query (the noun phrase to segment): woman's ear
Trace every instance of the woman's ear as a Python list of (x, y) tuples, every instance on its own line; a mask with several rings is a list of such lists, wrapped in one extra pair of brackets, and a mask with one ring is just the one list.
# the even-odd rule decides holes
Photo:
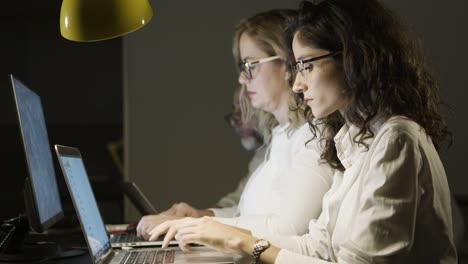
[(291, 75), (289, 71), (286, 71), (285, 77), (285, 81), (289, 82), (291, 77)]
[(285, 72), (285, 81), (289, 82), (291, 77), (291, 75), (289, 71), (286, 66), (285, 64), (283, 67), (283, 69)]

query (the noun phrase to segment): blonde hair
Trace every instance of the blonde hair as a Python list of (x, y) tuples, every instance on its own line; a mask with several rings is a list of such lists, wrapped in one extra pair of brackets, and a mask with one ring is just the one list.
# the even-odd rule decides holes
[[(248, 34), (262, 50), (270, 56), (278, 55), (285, 59), (287, 55), (287, 48), (283, 41), (282, 35), (284, 26), (289, 20), (293, 19), (297, 16), (297, 12), (293, 10), (283, 9), (276, 9), (261, 13), (242, 20), (235, 28), (233, 39), (233, 53), (236, 64), (238, 65), (243, 62), (240, 53), (239, 42), (242, 34)], [(270, 113), (259, 109), (255, 109), (251, 104), (246, 92), (245, 86), (243, 86), (240, 95), (240, 103), (243, 121), (247, 121), (253, 119), (257, 120), (257, 130), (263, 137), (266, 144), (270, 143), (272, 129), (279, 124), (276, 118)], [(299, 107), (294, 99), (293, 93), (292, 89), (288, 89), (290, 93), (289, 104), (291, 110), (288, 115), (289, 119), (289, 133), (305, 123), (304, 113), (304, 109)]]

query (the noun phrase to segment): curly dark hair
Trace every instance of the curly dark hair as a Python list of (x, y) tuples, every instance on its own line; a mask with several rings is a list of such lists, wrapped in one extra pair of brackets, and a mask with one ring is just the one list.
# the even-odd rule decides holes
[[(327, 131), (325, 137), (326, 147), (321, 157), (336, 168), (343, 169), (337, 157), (333, 138), (345, 120), (361, 129), (353, 140), (368, 147), (364, 142), (365, 139), (374, 136), (370, 128), (370, 123), (377, 115), (384, 116), (400, 115), (411, 119), (419, 124), (431, 138), (438, 152), (445, 143), (451, 144), (452, 138), (440, 109), (441, 104), (438, 83), (429, 69), (418, 43), (409, 37), (408, 30), (400, 23), (400, 19), (391, 11), (382, 6), (377, 0), (326, 0), (316, 4), (305, 1), (300, 4), (298, 17), (286, 25), (284, 39), (289, 48), (288, 60), (291, 71), (294, 60), (292, 49), (292, 40), (296, 33), (302, 44), (329, 51), (341, 51), (341, 56), (334, 57), (342, 65), (347, 85), (345, 92), (350, 100), (350, 104), (341, 116), (337, 113), (315, 121), (310, 109), (306, 110), (306, 117), (316, 138), (317, 123), (323, 123)], [(298, 103), (302, 103), (302, 95), (296, 96)]]

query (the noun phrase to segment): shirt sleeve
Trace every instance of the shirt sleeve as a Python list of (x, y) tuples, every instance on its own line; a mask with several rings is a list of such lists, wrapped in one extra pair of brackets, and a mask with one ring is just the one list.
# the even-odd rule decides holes
[[(308, 222), (319, 215), (321, 210), (321, 202), (323, 196), (330, 186), (328, 181), (317, 176), (306, 174), (303, 176), (312, 177), (317, 177), (312, 184), (304, 184), (295, 188), (299, 193), (299, 191), (308, 195), (299, 195), (290, 199), (294, 201), (285, 201), (284, 203), (276, 205), (278, 212), (284, 212), (283, 214), (257, 215), (243, 215), (235, 217), (217, 217), (216, 220), (226, 224), (250, 230), (255, 237), (266, 237), (278, 235), (286, 236), (290, 236), (307, 233)], [(214, 210), (216, 216), (223, 216), (216, 210)]]
[(341, 246), (338, 256), (338, 262), (349, 263), (384, 263), (395, 262), (411, 248), (415, 235), (415, 226), (418, 203), (420, 196), (418, 177), (422, 165), (417, 140), (402, 132), (393, 132), (381, 138), (369, 158), (368, 169), (362, 176), (359, 204), (358, 209), (351, 225), (349, 236)]
[[(311, 139), (312, 135), (308, 126), (303, 126), (298, 133), (299, 133), (291, 143), (295, 146), (290, 157), (290, 165), (279, 172), (283, 178), (280, 194), (283, 199), (273, 206), (277, 207), (276, 214), (270, 217), (270, 225), (263, 229), (258, 226), (254, 226), (250, 229), (253, 235), (257, 237), (283, 236), (290, 235), (294, 236), (306, 234), (308, 230), (310, 221), (318, 218), (322, 210), (322, 201), (324, 196), (331, 187), (333, 180), (334, 170), (327, 164), (320, 162), (320, 157), (322, 150), (319, 139)], [(280, 226), (285, 224), (285, 229)], [(277, 225), (271, 224), (276, 222)]]
[[(308, 126), (295, 133), (290, 143), (295, 147), (288, 150), (290, 154), (287, 161), (282, 161), (285, 165), (278, 166), (273, 162), (261, 167), (263, 175), (268, 175), (267, 179), (273, 179), (262, 185), (247, 186), (245, 190), (250, 191), (248, 198), (258, 203), (257, 195), (267, 209), (268, 214), (251, 212), (231, 219), (225, 218), (217, 218), (222, 223), (250, 230), (254, 236), (263, 238), (276, 235), (287, 236), (301, 235), (307, 233), (309, 221), (318, 217), (322, 208), (322, 199), (324, 195), (330, 188), (334, 171), (329, 165), (319, 163), (321, 150), (318, 140), (314, 140), (305, 145), (312, 136)], [(265, 195), (274, 196), (275, 202), (263, 199)]]
[[(259, 216), (251, 215), (246, 216), (232, 217), (231, 218), (215, 217), (214, 219), (224, 224), (230, 225), (249, 230), (251, 230), (253, 236), (258, 237), (265, 237), (262, 235), (257, 234), (268, 234), (272, 232), (282, 234), (293, 234), (297, 233), (295, 227), (285, 219), (279, 216), (271, 216), (257, 215)], [(254, 232), (252, 230), (256, 231)]]
[[(271, 244), (285, 251), (296, 254), (300, 256), (305, 256), (309, 259), (313, 258), (322, 259), (333, 259), (332, 254), (333, 254), (330, 241), (331, 239), (329, 234), (326, 228), (322, 227), (318, 224), (316, 220), (312, 220), (310, 224), (310, 229), (308, 234), (300, 236), (284, 237), (286, 236), (268, 236), (264, 238), (269, 241)], [(288, 263), (295, 263), (292, 260)], [(290, 255), (294, 257), (294, 254)]]
[(234, 206), (221, 208), (209, 208), (207, 209), (213, 212), (215, 217), (226, 218), (234, 217), (237, 213), (237, 209), (238, 209), (237, 205)]
[(278, 264), (289, 263), (345, 263), (349, 264), (374, 263), (398, 263), (412, 245), (415, 231), (416, 215), (420, 193), (418, 182), (418, 176), (421, 166), (421, 157), (416, 142), (407, 135), (399, 133), (388, 137), (382, 138), (370, 157), (368, 169), (361, 177), (361, 194), (358, 209), (350, 223), (349, 232), (344, 241), (340, 246), (336, 257), (331, 256), (334, 252), (325, 252), (323, 246), (328, 244), (330, 251), (332, 251), (330, 240), (323, 236), (313, 236), (313, 226), (310, 234), (303, 237), (308, 238), (299, 242), (304, 244), (295, 247), (297, 248), (282, 249), (274, 262)]
[[(226, 207), (230, 207), (237, 206), (239, 202), (242, 193), (249, 178), (250, 174), (249, 174), (240, 181), (235, 191), (231, 192), (227, 194), (218, 201), (217, 205), (223, 208)], [(212, 210), (213, 211), (214, 210), (210, 208), (210, 210)]]
[(275, 264), (288, 264), (292, 263), (297, 264), (326, 264), (333, 263), (328, 261), (317, 258), (307, 256), (296, 253), (286, 250), (280, 250), (280, 251), (275, 261)]
[[(231, 192), (227, 194), (218, 201), (217, 205), (222, 208), (227, 207), (233, 207), (238, 205), (241, 196), (248, 181), (250, 177), (253, 173), (265, 159), (265, 155), (267, 147), (265, 146), (261, 146), (255, 152), (253, 156), (248, 165), (248, 172), (246, 176), (240, 181), (235, 191)], [(218, 210), (216, 210), (219, 214), (219, 215), (215, 213), (215, 216), (228, 217), (232, 217), (236, 211), (234, 209), (233, 214), (229, 215)], [(215, 211), (214, 208), (210, 208), (209, 210)]]

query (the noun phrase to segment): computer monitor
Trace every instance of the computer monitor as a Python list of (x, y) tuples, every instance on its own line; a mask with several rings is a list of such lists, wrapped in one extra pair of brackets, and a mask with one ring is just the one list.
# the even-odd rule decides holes
[(30, 228), (39, 233), (43, 232), (52, 226), (64, 217), (58, 189), (45, 120), (40, 97), (12, 75), (10, 75), (11, 83), (15, 100), (24, 149), (27, 167), (29, 172), (24, 184), (24, 199), (26, 211), (26, 218), (24, 215), (5, 221), (2, 226), (10, 226), (8, 233), (1, 241), (0, 260), (23, 261), (28, 261), (43, 260), (47, 258), (54, 257), (61, 254), (58, 245), (51, 243), (36, 243), (24, 242), (27, 236)]
[(29, 224), (34, 231), (38, 232), (42, 232), (63, 218), (64, 214), (62, 209), (50, 147), (42, 105), (40, 97), (12, 75), (10, 76), (17, 109), (19, 123), (22, 136), (24, 149), (29, 175), (26, 179), (24, 189), (25, 203)]

